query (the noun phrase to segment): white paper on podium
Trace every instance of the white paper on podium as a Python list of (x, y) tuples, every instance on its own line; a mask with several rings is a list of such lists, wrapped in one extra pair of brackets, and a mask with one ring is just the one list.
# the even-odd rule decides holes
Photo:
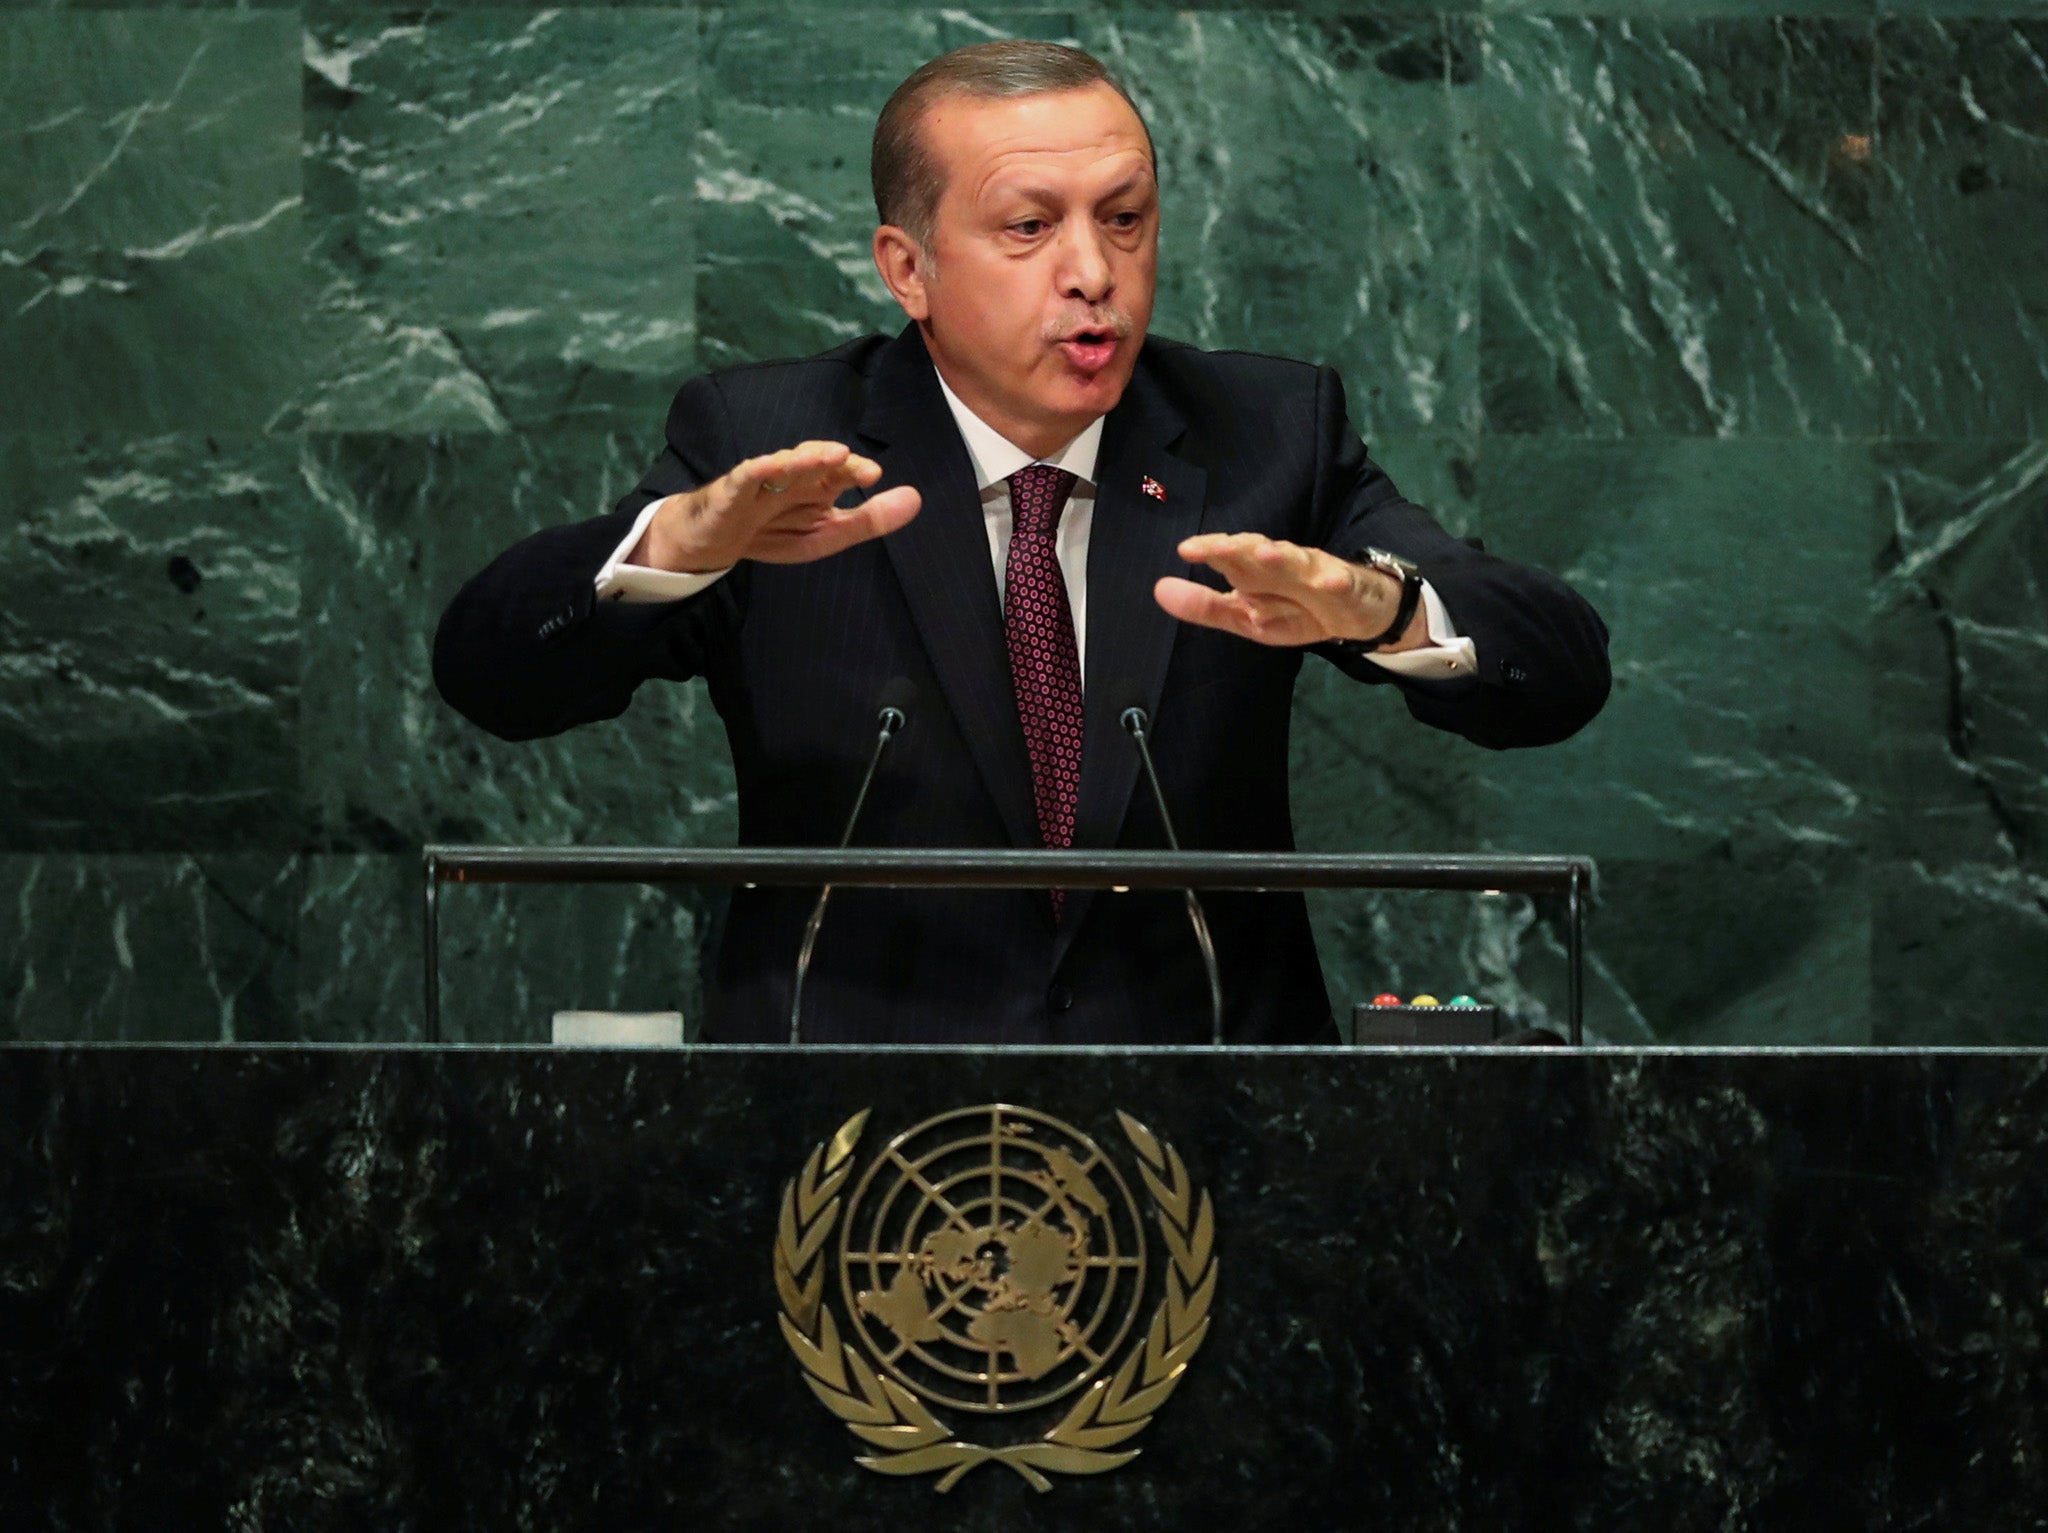
[(678, 1047), (683, 1043), (683, 1019), (680, 1011), (637, 1013), (594, 1011), (557, 1011), (552, 1018), (552, 1042), (558, 1046)]

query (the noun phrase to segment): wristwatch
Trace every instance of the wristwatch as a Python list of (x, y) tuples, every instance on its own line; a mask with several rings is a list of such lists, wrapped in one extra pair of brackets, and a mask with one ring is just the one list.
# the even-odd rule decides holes
[(1356, 653), (1369, 652), (1397, 639), (1407, 628), (1420, 601), (1423, 581), (1417, 566), (1408, 560), (1378, 548), (1365, 547), (1352, 560), (1401, 581), (1401, 592), (1396, 611), (1388, 627), (1375, 637), (1364, 639), (1340, 639), (1332, 642), (1342, 649)]

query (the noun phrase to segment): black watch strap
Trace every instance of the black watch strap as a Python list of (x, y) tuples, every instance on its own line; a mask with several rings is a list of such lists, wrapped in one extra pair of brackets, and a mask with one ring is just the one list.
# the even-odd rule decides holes
[(1399, 638), (1412, 620), (1421, 598), (1423, 580), (1414, 563), (1376, 548), (1365, 548), (1356, 557), (1356, 561), (1384, 573), (1396, 576), (1402, 581), (1401, 592), (1394, 616), (1386, 629), (1376, 636), (1368, 639), (1339, 641), (1349, 650), (1371, 651)]

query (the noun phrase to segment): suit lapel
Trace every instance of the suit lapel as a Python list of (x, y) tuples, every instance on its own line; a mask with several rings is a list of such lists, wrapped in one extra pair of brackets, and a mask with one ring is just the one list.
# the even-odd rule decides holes
[(919, 516), (883, 541), (940, 686), (1014, 846), (1039, 845), (1029, 764), (1011, 682), (1008, 654), (984, 519), (970, 461), (920, 336), (913, 324), (882, 351), (870, 380), (860, 434), (873, 444), (884, 474), (870, 494), (907, 482), (924, 497)]
[[(921, 490), (924, 508), (909, 525), (881, 541), (899, 580), (933, 670), (1014, 846), (1040, 845), (1029, 763), (1016, 706), (1000, 604), (973, 469), (914, 324), (879, 354), (859, 431), (884, 471), (873, 492), (907, 482)], [(1136, 750), (1118, 721), (1135, 704), (1155, 716), (1178, 624), (1157, 605), (1151, 589), (1161, 575), (1190, 573), (1174, 549), (1201, 528), (1207, 475), (1168, 451), (1185, 429), (1184, 419), (1149, 380), (1142, 363), (1107, 421), (1096, 470), (1097, 495), (1089, 538), (1082, 775), (1076, 810), (1075, 847), (1113, 846), (1139, 773)], [(1053, 959), (1061, 959), (1092, 899), (1092, 891), (1075, 891), (1065, 902)]]
[[(1191, 573), (1176, 551), (1177, 543), (1199, 531), (1205, 506), (1206, 473), (1168, 451), (1185, 429), (1185, 421), (1151, 382), (1141, 363), (1116, 410), (1107, 419), (1096, 472), (1097, 496), (1089, 538), (1083, 752), (1074, 845), (1097, 850), (1114, 845), (1139, 774), (1138, 753), (1119, 720), (1134, 705), (1156, 718), (1163, 681), (1179, 624), (1159, 607), (1151, 589), (1162, 575)], [(1057, 966), (1092, 902), (1093, 891), (1075, 891), (1065, 902), (1054, 957)]]

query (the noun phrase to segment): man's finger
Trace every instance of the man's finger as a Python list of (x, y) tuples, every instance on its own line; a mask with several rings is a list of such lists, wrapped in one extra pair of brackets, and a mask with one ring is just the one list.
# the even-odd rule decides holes
[(1276, 646), (1290, 646), (1313, 642), (1322, 635), (1321, 626), (1300, 602), (1287, 595), (1235, 591), (1223, 592), (1176, 577), (1163, 577), (1155, 584), (1155, 598), (1167, 613), (1182, 620), (1215, 628), (1255, 642)]
[(1230, 551), (1243, 549), (1262, 539), (1261, 535), (1249, 533), (1212, 533), (1196, 535), (1183, 540), (1178, 546), (1178, 554), (1187, 562), (1207, 564), (1217, 555)]
[(770, 563), (799, 563), (824, 558), (860, 543), (898, 530), (916, 516), (921, 506), (921, 494), (911, 486), (897, 486), (871, 498), (858, 507), (839, 509), (828, 506), (796, 509), (772, 522), (759, 534), (747, 557)]
[(1205, 535), (1185, 540), (1178, 550), (1187, 561), (1204, 564), (1224, 575), (1235, 588), (1256, 591), (1287, 591), (1305, 585), (1314, 570), (1313, 555), (1298, 546), (1252, 534)]
[(880, 465), (869, 459), (851, 454), (845, 461), (801, 478), (794, 487), (792, 493), (804, 499), (829, 505), (850, 489), (863, 489), (875, 483), (882, 475)]
[(882, 467), (872, 459), (848, 452), (841, 456), (828, 454), (821, 463), (812, 455), (792, 459), (769, 469), (779, 490), (761, 486), (761, 500), (767, 500), (770, 513), (779, 514), (788, 506), (797, 504), (830, 505), (851, 489), (867, 489), (881, 477)]
[(922, 506), (919, 492), (910, 486), (898, 486), (851, 509), (828, 509), (794, 545), (805, 559), (821, 559), (863, 542), (892, 533), (913, 520)]
[(1219, 629), (1249, 638), (1255, 636), (1247, 607), (1242, 597), (1236, 593), (1219, 592), (1207, 586), (1178, 577), (1169, 576), (1158, 579), (1154, 589), (1155, 599), (1164, 610), (1179, 620)]
[(839, 467), (852, 455), (846, 444), (827, 441), (807, 441), (795, 447), (747, 460), (735, 468), (732, 474), (740, 487), (772, 495), (782, 494), (817, 481), (819, 477)]

